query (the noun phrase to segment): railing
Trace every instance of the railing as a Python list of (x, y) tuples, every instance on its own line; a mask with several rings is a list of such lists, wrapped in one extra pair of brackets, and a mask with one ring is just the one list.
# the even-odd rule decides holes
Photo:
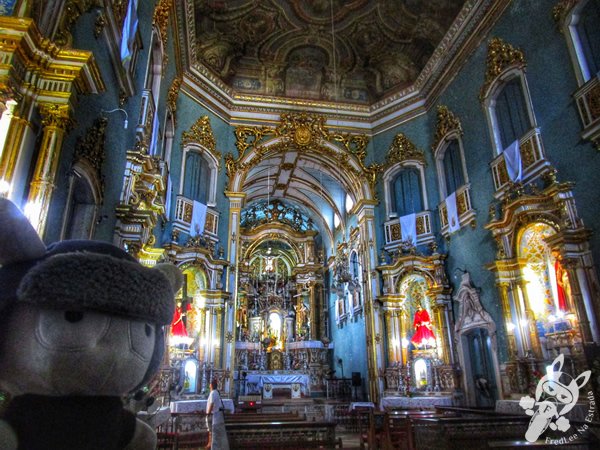
[(596, 146), (600, 149), (600, 78), (596, 76), (578, 89), (574, 96), (583, 125), (582, 137), (595, 142)]
[[(525, 183), (531, 180), (550, 167), (549, 163), (545, 158), (541, 137), (539, 130), (535, 128), (525, 134), (519, 141), (519, 150), (521, 155), (522, 171), (522, 182)], [(496, 192), (495, 197), (499, 199), (510, 186), (510, 180), (505, 163), (504, 154), (500, 154), (490, 163)]]
[[(180, 195), (177, 197), (175, 211), (174, 226), (188, 234), (192, 218), (193, 208), (193, 201)], [(207, 211), (204, 233), (215, 238), (217, 237), (218, 225), (218, 220), (219, 216), (218, 213), (209, 208)]]
[[(417, 244), (423, 244), (433, 240), (433, 235), (431, 229), (431, 215), (430, 211), (424, 211), (416, 214), (416, 218), (417, 240)], [(384, 223), (385, 232), (386, 250), (390, 250), (398, 246), (408, 238), (402, 236), (401, 228), (399, 219), (397, 218)]]
[[(464, 226), (473, 220), (476, 214), (471, 205), (470, 192), (470, 185), (467, 184), (463, 186), (456, 191), (456, 197), (457, 209), (460, 225)], [(441, 231), (444, 236), (448, 233), (448, 225), (446, 201), (445, 200), (440, 203), (439, 208)]]

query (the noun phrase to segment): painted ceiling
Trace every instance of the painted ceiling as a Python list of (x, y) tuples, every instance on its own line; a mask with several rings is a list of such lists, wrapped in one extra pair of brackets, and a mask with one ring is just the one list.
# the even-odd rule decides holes
[(193, 0), (193, 64), (203, 67), (208, 74), (235, 92), (261, 96), (330, 101), (340, 101), (369, 105), (414, 83), (463, 6), (466, 0), (245, 0)]

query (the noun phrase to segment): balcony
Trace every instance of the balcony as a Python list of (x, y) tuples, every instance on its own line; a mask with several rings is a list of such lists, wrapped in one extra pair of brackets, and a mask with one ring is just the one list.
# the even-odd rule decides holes
[(136, 133), (139, 140), (143, 142), (150, 143), (152, 131), (154, 116), (156, 112), (155, 100), (154, 100), (152, 92), (150, 89), (143, 89), (142, 94), (140, 113), (138, 124), (136, 128)]
[[(474, 223), (476, 213), (471, 204), (470, 193), (470, 185), (467, 184), (458, 189), (456, 193), (457, 210), (459, 218), (459, 222), (461, 227), (465, 226), (470, 223)], [(449, 234), (448, 229), (447, 214), (446, 201), (444, 200), (439, 205), (440, 222), (441, 226), (441, 232), (445, 237)]]
[[(187, 234), (189, 231), (192, 217), (193, 205), (193, 201), (180, 195), (177, 196), (174, 221), (174, 228), (179, 230)], [(207, 210), (204, 235), (213, 241), (218, 240), (217, 234), (218, 230), (218, 220), (219, 216), (218, 212), (214, 211), (209, 207)]]
[(583, 129), (581, 134), (582, 138), (593, 142), (598, 150), (600, 150), (600, 77), (596, 76), (585, 84), (573, 95), (576, 102), (583, 125)]
[[(524, 135), (519, 141), (522, 166), (522, 183), (524, 184), (534, 179), (551, 168), (550, 163), (546, 160), (539, 130), (536, 127)], [(490, 164), (492, 172), (495, 189), (494, 197), (498, 199), (504, 196), (504, 195), (511, 185), (506, 166), (503, 154), (499, 154)]]
[[(402, 243), (407, 239), (402, 237), (400, 222), (398, 218), (395, 218), (384, 223), (385, 235), (385, 250), (390, 251), (401, 248)], [(418, 213), (416, 218), (417, 238), (417, 245), (426, 244), (432, 241), (434, 237), (431, 230), (431, 215), (430, 211), (423, 211)]]

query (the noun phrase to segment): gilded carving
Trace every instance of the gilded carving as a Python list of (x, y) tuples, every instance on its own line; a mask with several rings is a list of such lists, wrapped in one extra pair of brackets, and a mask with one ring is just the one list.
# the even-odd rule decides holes
[(520, 147), (520, 151), (522, 159), (523, 168), (527, 168), (531, 166), (535, 161), (535, 156), (534, 151), (533, 144), (532, 140), (528, 140)]
[[(159, 29), (161, 38), (163, 44), (163, 48), (166, 48), (168, 35), (167, 31), (169, 16), (169, 12), (173, 3), (173, 0), (160, 0), (156, 6), (153, 15), (153, 25)], [(166, 54), (163, 56), (166, 57)]]
[(579, 0), (561, 0), (552, 8), (552, 14), (553, 18), (559, 27), (559, 29), (562, 29), (561, 25), (562, 25), (570, 12), (575, 5), (581, 1)]
[(105, 14), (99, 13), (96, 18), (94, 24), (94, 35), (97, 40), (100, 36), (103, 30), (106, 25), (106, 19), (104, 15)]
[(425, 157), (423, 151), (419, 149), (402, 133), (398, 133), (390, 147), (386, 156), (385, 167), (388, 168), (396, 164), (409, 160), (416, 160), (420, 162), (424, 165), (426, 165)]
[(391, 239), (392, 241), (396, 241), (401, 239), (401, 228), (399, 224), (392, 224), (390, 227)]
[(463, 133), (462, 126), (460, 120), (444, 105), (439, 105), (437, 109), (437, 126), (433, 144), (431, 148), (435, 151), (444, 137), (451, 131), (457, 131), (461, 136)]
[(591, 120), (595, 120), (600, 118), (600, 84), (598, 84), (591, 89), (590, 89), (587, 95), (588, 99), (588, 104), (589, 112)]
[(42, 103), (39, 107), (42, 118), (42, 125), (45, 127), (55, 127), (65, 129), (71, 124), (70, 111), (69, 105), (65, 104), (60, 105), (58, 104)]
[(105, 155), (104, 145), (105, 141), (105, 133), (108, 122), (106, 116), (96, 119), (93, 125), (84, 136), (79, 138), (76, 144), (74, 158), (75, 162), (83, 160), (96, 171), (97, 175), (101, 178), (101, 170)]
[(91, 8), (94, 2), (91, 0), (68, 0), (63, 9), (62, 14), (58, 28), (54, 38), (54, 43), (62, 47), (67, 46), (71, 46), (72, 41), (71, 28), (80, 16)]
[(134, 1), (132, 0), (114, 0), (112, 3), (112, 9), (113, 15), (117, 24), (119, 25), (119, 29), (122, 29), (129, 1)]
[(320, 140), (328, 140), (328, 133), (325, 127), (325, 117), (303, 112), (299, 114), (289, 114), (285, 113), (281, 115), (281, 121), (279, 125), (275, 130), (275, 135), (279, 137), (283, 137), (290, 141), (295, 143), (298, 147), (303, 148), (319, 144)]
[(197, 120), (195, 124), (187, 131), (182, 134), (182, 145), (185, 146), (192, 143), (201, 144), (204, 148), (208, 149), (220, 164), (221, 154), (220, 152), (216, 150), (216, 143), (208, 116), (203, 116)]
[(240, 126), (235, 128), (236, 146), (238, 150), (238, 160), (244, 156), (246, 150), (251, 147), (254, 146), (265, 136), (273, 133), (273, 129), (266, 127), (248, 127)]
[(526, 66), (526, 62), (522, 50), (515, 48), (501, 39), (499, 38), (493, 38), (489, 43), (486, 64), (487, 67), (485, 77), (485, 82), (481, 92), (482, 98), (490, 85), (503, 71), (512, 66), (516, 66), (522, 68)]
[(182, 78), (183, 77), (179, 76), (174, 78), (169, 89), (167, 96), (167, 105), (172, 112), (175, 119), (175, 115), (177, 108), (177, 101), (181, 87), (182, 82)]

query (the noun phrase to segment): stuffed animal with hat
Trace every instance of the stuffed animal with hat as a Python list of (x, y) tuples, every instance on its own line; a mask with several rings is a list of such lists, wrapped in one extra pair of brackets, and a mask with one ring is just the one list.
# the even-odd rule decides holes
[(18, 208), (8, 200), (0, 198), (0, 387), (10, 394), (10, 401), (0, 421), (0, 448), (35, 450), (102, 449), (154, 449), (157, 438), (152, 428), (123, 407), (123, 397), (142, 387), (154, 376), (160, 365), (164, 350), (163, 326), (170, 323), (174, 310), (174, 294), (183, 281), (180, 271), (173, 265), (161, 264), (153, 268), (144, 267), (126, 252), (108, 243), (82, 240), (62, 241), (46, 247)]

